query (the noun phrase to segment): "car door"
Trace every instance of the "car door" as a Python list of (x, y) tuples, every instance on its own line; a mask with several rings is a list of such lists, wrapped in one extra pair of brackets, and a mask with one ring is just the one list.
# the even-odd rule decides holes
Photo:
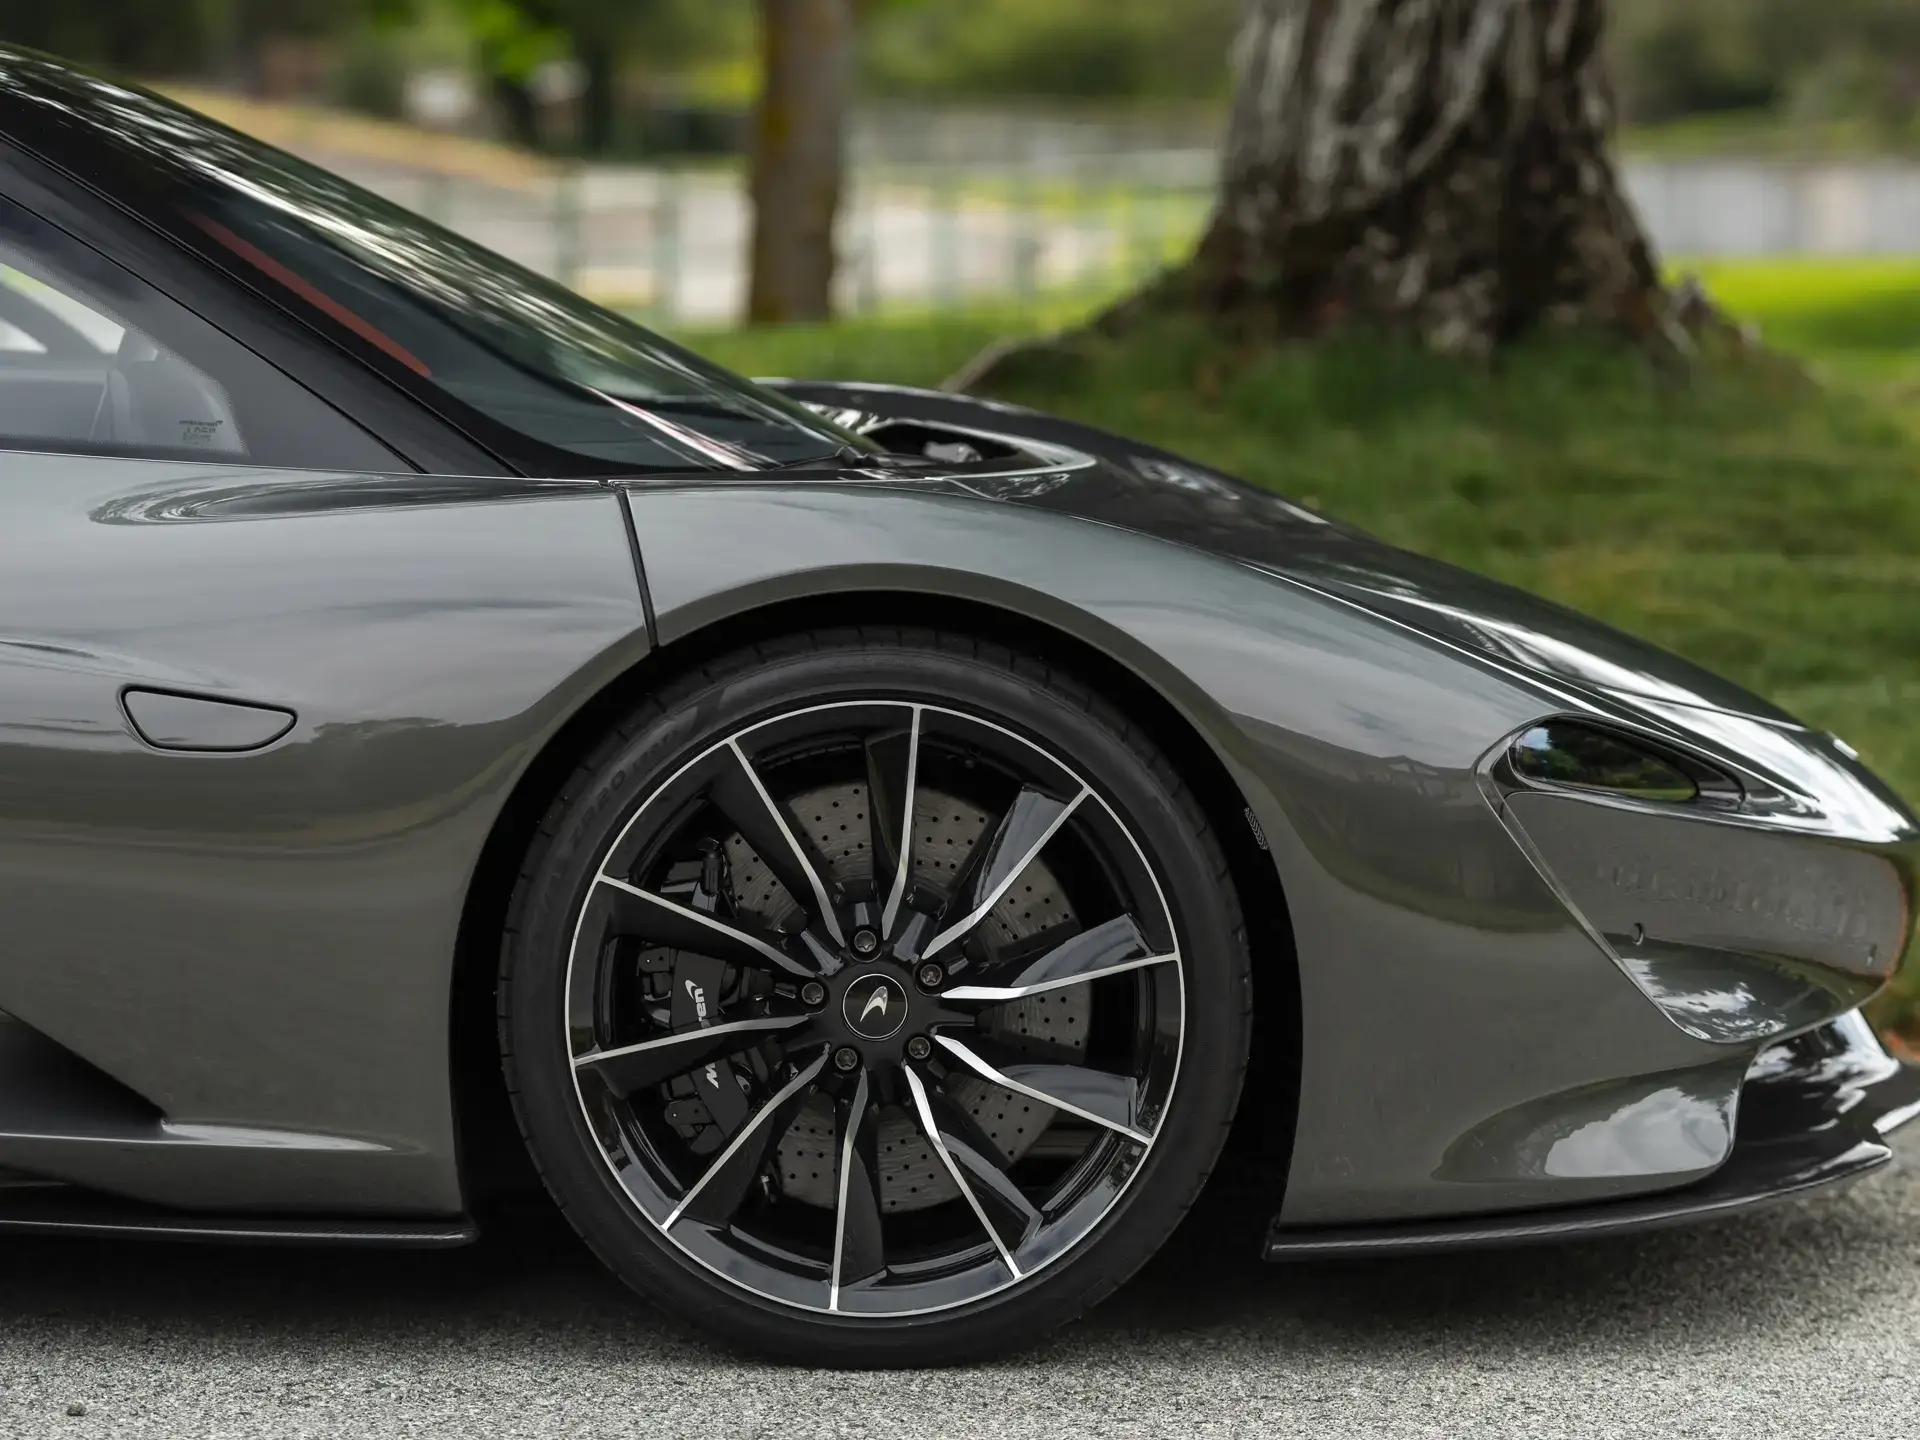
[(580, 703), (647, 648), (639, 588), (617, 494), (598, 483), (420, 475), (373, 435), (176, 299), (15, 201), (0, 198), (0, 1178), (16, 1171), (177, 1205), (443, 1215), (460, 1210), (448, 1073), (449, 987), (468, 888), (495, 820), (532, 757)]

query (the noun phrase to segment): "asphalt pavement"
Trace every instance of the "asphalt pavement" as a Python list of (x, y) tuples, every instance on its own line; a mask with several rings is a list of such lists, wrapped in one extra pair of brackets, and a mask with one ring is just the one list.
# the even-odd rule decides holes
[(41, 1437), (363, 1436), (614, 1437), (1034, 1436), (1529, 1436), (1887, 1437), (1920, 1434), (1920, 1166), (1908, 1141), (1905, 1166), (1840, 1194), (1714, 1225), (1561, 1248), (1296, 1267), (1261, 1265), (1227, 1222), (1196, 1225), (1096, 1314), (1031, 1354), (963, 1371), (825, 1373), (746, 1362), (690, 1337), (610, 1281), (557, 1223), (530, 1217), (466, 1251), (410, 1254), (218, 1249), (67, 1240), (0, 1240), (0, 1434)]

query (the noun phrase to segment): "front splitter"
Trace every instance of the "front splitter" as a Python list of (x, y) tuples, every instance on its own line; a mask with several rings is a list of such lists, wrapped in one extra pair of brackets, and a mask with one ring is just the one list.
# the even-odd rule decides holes
[(1588, 1239), (1718, 1219), (1844, 1186), (1889, 1164), (1895, 1154), (1888, 1137), (1920, 1114), (1920, 1068), (1890, 1058), (1857, 1013), (1761, 1052), (1743, 1088), (1736, 1139), (1727, 1160), (1712, 1176), (1681, 1189), (1594, 1204), (1495, 1215), (1342, 1227), (1269, 1226), (1263, 1256), (1273, 1262), (1437, 1252)]

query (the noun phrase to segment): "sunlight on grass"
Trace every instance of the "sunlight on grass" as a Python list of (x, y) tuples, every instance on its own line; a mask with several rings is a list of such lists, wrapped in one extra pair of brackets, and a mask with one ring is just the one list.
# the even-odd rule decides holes
[(1824, 370), (1858, 379), (1920, 381), (1920, 256), (1847, 260), (1801, 259), (1708, 262), (1674, 267), (1699, 273), (1715, 299), (1732, 313), (1757, 322), (1768, 345), (1808, 357)]

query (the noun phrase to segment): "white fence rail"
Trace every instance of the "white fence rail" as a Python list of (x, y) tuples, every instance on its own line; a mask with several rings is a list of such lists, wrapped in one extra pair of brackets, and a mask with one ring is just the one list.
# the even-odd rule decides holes
[[(841, 304), (849, 311), (946, 308), (986, 302), (1017, 305), (1060, 294), (1114, 292), (1184, 251), (1205, 220), (1216, 159), (1208, 148), (1076, 146), (1065, 129), (982, 158), (899, 159), (877, 144), (859, 144), (842, 233)], [(748, 217), (737, 172), (730, 169), (585, 168), (523, 183), (493, 184), (332, 160), (337, 169), (527, 265), (606, 301), (672, 322), (726, 323), (742, 309)], [(1724, 160), (1629, 163), (1626, 181), (1663, 253), (1675, 257), (1920, 254), (1920, 165), (1892, 162), (1797, 164)], [(911, 146), (921, 156), (950, 145)]]
[(1920, 254), (1920, 165), (1893, 161), (1803, 164), (1723, 160), (1629, 163), (1627, 184), (1659, 246), (1669, 255), (1857, 255)]

